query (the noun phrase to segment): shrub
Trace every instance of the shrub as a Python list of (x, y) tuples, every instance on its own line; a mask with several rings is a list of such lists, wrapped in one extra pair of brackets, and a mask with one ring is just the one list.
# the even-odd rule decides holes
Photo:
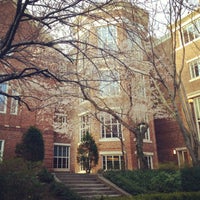
[(180, 172), (177, 170), (156, 170), (153, 177), (150, 180), (149, 191), (162, 192), (170, 192), (181, 191), (182, 189), (181, 185)]
[(77, 162), (83, 164), (83, 166), (88, 174), (89, 172), (90, 174), (91, 169), (97, 165), (98, 163), (99, 156), (98, 153), (98, 149), (94, 139), (93, 139), (92, 135), (88, 132), (85, 132), (87, 133), (83, 136), (81, 143), (78, 147), (77, 152)]
[(54, 181), (54, 177), (53, 176), (46, 168), (42, 168), (38, 174), (38, 178), (40, 182), (45, 183), (50, 183)]
[(193, 167), (191, 168), (185, 168), (181, 169), (181, 179), (183, 191), (200, 191), (200, 167)]
[(40, 182), (38, 180), (35, 175), (35, 172), (33, 171), (28, 170), (27, 167), (26, 163), (24, 163), (22, 159), (16, 159), (8, 161), (7, 161), (0, 164), (0, 185), (1, 189), (0, 190), (0, 199), (3, 200), (16, 200), (23, 199), (36, 200), (40, 200), (42, 196), (42, 191)]
[(35, 127), (31, 126), (23, 136), (22, 141), (21, 143), (16, 145), (16, 149), (15, 151), (17, 155), (23, 158), (28, 161), (34, 162), (41, 161), (44, 159), (44, 143), (42, 135), (40, 131), (40, 130)]
[(193, 193), (180, 192), (178, 193), (171, 193), (165, 194), (167, 193), (157, 194), (139, 195), (133, 198), (133, 200), (195, 200), (200, 199), (200, 192), (195, 192), (197, 193), (193, 192)]
[(181, 187), (180, 172), (175, 170), (136, 170), (134, 171), (109, 171), (104, 173), (104, 176), (109, 179), (117, 185), (125, 190), (131, 194), (135, 195), (138, 194), (152, 193), (165, 192), (171, 192), (180, 191)]

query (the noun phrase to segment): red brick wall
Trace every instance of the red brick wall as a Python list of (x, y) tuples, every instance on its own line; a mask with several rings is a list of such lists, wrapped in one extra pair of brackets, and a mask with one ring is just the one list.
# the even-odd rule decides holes
[(155, 126), (157, 145), (158, 155), (158, 159), (160, 163), (169, 162), (173, 162), (177, 164), (177, 156), (173, 154), (173, 150), (176, 148), (183, 147), (185, 147), (185, 144), (178, 125), (176, 121), (164, 119), (159, 119), (155, 120)]

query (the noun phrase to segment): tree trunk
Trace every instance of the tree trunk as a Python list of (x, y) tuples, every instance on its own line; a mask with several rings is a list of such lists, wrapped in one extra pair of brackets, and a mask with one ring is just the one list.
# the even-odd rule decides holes
[(138, 160), (140, 165), (140, 169), (148, 169), (148, 164), (146, 158), (145, 160), (145, 156), (143, 152), (143, 135), (144, 135), (142, 131), (139, 130), (141, 129), (137, 129), (135, 132), (136, 140), (136, 148)]

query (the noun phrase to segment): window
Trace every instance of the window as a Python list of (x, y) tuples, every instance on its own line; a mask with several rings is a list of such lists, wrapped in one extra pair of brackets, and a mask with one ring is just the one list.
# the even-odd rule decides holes
[(4, 140), (0, 140), (0, 161), (4, 160), (3, 159), (3, 155), (4, 145)]
[(101, 113), (100, 117), (101, 125), (101, 137), (104, 138), (117, 138), (122, 137), (121, 125), (118, 120), (115, 119), (112, 115), (105, 113)]
[(53, 163), (54, 169), (64, 169), (69, 170), (70, 166), (70, 147), (69, 145), (55, 144), (54, 145), (54, 159)]
[[(10, 114), (15, 114), (16, 115), (18, 111), (18, 100), (15, 100), (13, 97), (11, 100)], [(19, 94), (14, 90), (12, 90), (12, 96), (16, 96)]]
[[(0, 95), (0, 113), (5, 113), (6, 111), (7, 97), (5, 95), (1, 94)], [(6, 93), (7, 91), (7, 84), (3, 83), (1, 84), (0, 85), (0, 93), (3, 92), (1, 93)]]
[(181, 167), (188, 166), (190, 162), (189, 159), (190, 161), (188, 153), (186, 148), (179, 148), (177, 149), (176, 150), (178, 162), (179, 167)]
[(63, 113), (55, 113), (54, 116), (54, 126), (57, 128), (63, 128), (61, 127), (66, 126), (67, 122), (67, 115)]
[(196, 122), (198, 133), (199, 139), (200, 141), (200, 97), (196, 98), (194, 100), (194, 109)]
[(136, 80), (138, 81), (136, 82), (138, 86), (137, 90), (138, 94), (138, 97), (146, 97), (146, 92), (145, 87), (146, 89), (145, 84), (145, 78), (143, 74), (138, 74)]
[(153, 169), (153, 163), (152, 156), (150, 155), (146, 155), (145, 158), (147, 162), (148, 168), (149, 169)]
[(189, 64), (190, 70), (191, 78), (196, 78), (200, 76), (200, 59), (194, 61), (190, 63)]
[(144, 135), (144, 139), (149, 141), (150, 139), (150, 132), (149, 128), (148, 128)]
[[(148, 169), (153, 169), (153, 156), (151, 155), (145, 155), (145, 158), (147, 162)], [(140, 162), (138, 162), (139, 166), (140, 169)]]
[(98, 47), (102, 49), (112, 50), (116, 50), (117, 48), (117, 42), (116, 44), (117, 36), (117, 31), (116, 26), (112, 25), (107, 25), (109, 26), (104, 26), (98, 27), (97, 31), (98, 41)]
[(90, 119), (88, 114), (80, 116), (80, 140), (82, 140), (83, 136), (88, 132), (90, 132)]
[(122, 166), (122, 156), (118, 155), (104, 155), (103, 158), (103, 170), (109, 170), (113, 169), (117, 170), (121, 170)]
[(119, 95), (120, 89), (119, 77), (119, 73), (115, 71), (103, 70), (102, 72), (101, 70), (100, 85), (99, 87), (101, 96), (105, 97), (106, 96)]
[(189, 24), (184, 27), (183, 28), (183, 32), (184, 42), (185, 44), (194, 40), (195, 39), (200, 37), (200, 19), (197, 20)]
[[(150, 131), (149, 127), (148, 128), (144, 135), (144, 140), (145, 140), (148, 141), (146, 140), (150, 141)], [(148, 127), (149, 125), (149, 121), (148, 116), (147, 114), (144, 114), (145, 118), (144, 118), (146, 123), (148, 124)]]

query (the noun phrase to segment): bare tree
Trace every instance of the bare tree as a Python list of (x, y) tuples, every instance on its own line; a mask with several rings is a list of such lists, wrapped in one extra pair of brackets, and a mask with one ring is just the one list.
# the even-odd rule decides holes
[[(104, 1), (100, 3), (91, 0), (43, 1), (18, 0), (14, 3), (10, 1), (1, 1), (2, 5), (6, 6), (10, 3), (15, 6), (9, 8), (15, 13), (13, 17), (5, 18), (8, 14), (0, 16), (2, 27), (0, 34), (0, 63), (2, 70), (0, 77), (0, 83), (10, 83), (15, 90), (20, 88), (19, 95), (13, 95), (1, 90), (0, 94), (17, 99), (30, 107), (45, 107), (57, 102), (59, 97), (81, 98), (89, 102), (96, 116), (100, 121), (99, 112), (108, 113), (135, 136), (137, 143), (137, 155), (140, 162), (141, 168), (148, 168), (143, 150), (143, 139), (149, 127), (149, 121), (153, 121), (153, 115), (161, 111), (161, 117), (165, 117), (165, 110), (178, 121), (194, 165), (199, 165), (199, 141), (185, 93), (182, 78), (183, 64), (180, 71), (177, 71), (176, 60), (176, 35), (171, 31), (172, 42), (170, 48), (169, 66), (166, 59), (169, 54), (162, 48), (157, 52), (155, 46), (155, 27), (163, 26), (163, 21), (160, 23), (153, 18), (159, 11), (159, 7), (166, 9), (164, 13), (170, 27), (181, 32), (181, 26), (182, 9), (190, 8), (181, 1), (169, 1), (169, 7), (154, 1), (143, 2), (135, 0), (129, 2), (121, 1)], [(151, 100), (152, 88), (156, 93), (156, 100), (162, 108), (154, 107)], [(107, 35), (106, 42), (104, 38), (103, 31), (97, 27), (108, 27), (106, 31)], [(68, 91), (64, 94), (59, 92), (62, 87)], [(180, 102), (184, 112), (184, 117), (179, 108)], [(149, 5), (156, 5), (154, 9)], [(117, 33), (118, 39), (114, 39)], [(67, 103), (71, 104), (71, 98)], [(113, 108), (114, 99), (116, 103)], [(1, 5), (0, 13), (6, 13), (1, 11)]]
[[(45, 1), (29, 0), (23, 1), (19, 0), (15, 1), (10, 0), (6, 1), (1, 1), (0, 16), (1, 31), (0, 32), (0, 62), (1, 68), (0, 83), (10, 83), (10, 87), (17, 91), (19, 95), (13, 95), (7, 90), (1, 90), (0, 94), (8, 97), (12, 97), (24, 104), (30, 109), (38, 107), (40, 103), (49, 99), (57, 88), (57, 82), (62, 81), (63, 67), (66, 72), (65, 66), (67, 62), (74, 63), (73, 56), (70, 54), (69, 49), (74, 48), (78, 48), (78, 41), (71, 37), (71, 30), (74, 26), (75, 17), (88, 15), (92, 11), (98, 9), (109, 3), (109, 1), (104, 3), (98, 4), (94, 1), (70, 0), (72, 1)], [(71, 82), (67, 78), (65, 75), (65, 82)], [(33, 106), (30, 101), (34, 102)]]
[[(187, 62), (188, 58), (188, 50), (186, 50), (185, 36), (184, 25), (183, 17), (187, 15), (192, 24), (196, 24), (192, 17), (190, 19), (190, 14), (192, 15), (199, 12), (198, 8), (193, 4), (186, 3), (185, 1), (168, 1), (165, 6), (165, 18), (167, 25), (168, 23), (169, 30), (168, 34), (159, 41), (155, 41), (155, 39), (151, 38), (149, 43), (150, 51), (148, 56), (148, 60), (152, 66), (151, 80), (155, 90), (154, 95), (158, 96), (157, 101), (164, 106), (172, 118), (176, 120), (179, 126), (187, 148), (189, 152), (194, 166), (200, 166), (200, 145), (198, 133), (198, 127), (195, 121), (194, 113), (188, 100), (188, 89), (186, 88), (188, 84), (184, 74), (187, 73), (188, 66)], [(198, 56), (199, 52), (198, 44), (194, 42), (194, 48)], [(195, 25), (192, 25), (196, 28), (193, 30), (199, 33), (199, 27)], [(181, 57), (177, 50), (181, 45)]]

